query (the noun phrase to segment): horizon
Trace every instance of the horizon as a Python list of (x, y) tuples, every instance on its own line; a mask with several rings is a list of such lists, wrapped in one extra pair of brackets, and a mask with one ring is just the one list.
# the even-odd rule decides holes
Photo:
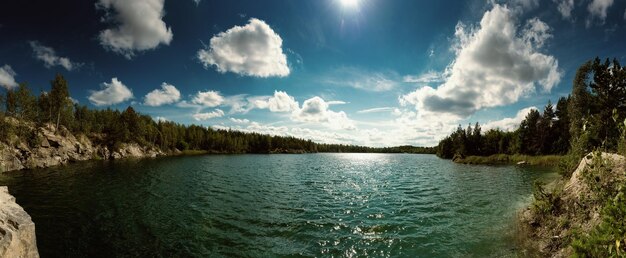
[[(502, 1), (428, 2), (365, 0), (281, 1), (264, 2), (189, 0), (176, 2), (155, 0), (135, 4), (119, 0), (101, 0), (86, 2), (76, 0), (62, 3), (31, 1), (27, 4), (8, 3), (0, 12), (0, 34), (5, 40), (0, 43), (0, 86), (9, 90), (24, 81), (36, 93), (49, 88), (49, 81), (59, 72), (68, 80), (71, 94), (78, 103), (93, 108), (123, 110), (128, 106), (157, 120), (161, 119), (181, 123), (308, 139), (314, 142), (379, 147), (404, 146), (433, 146), (459, 126), (479, 122), (484, 129), (513, 130), (532, 108), (541, 110), (549, 100), (554, 104), (571, 91), (571, 82), (578, 66), (595, 57), (624, 59), (626, 55), (621, 43), (626, 37), (626, 3), (603, 0), (592, 0), (574, 3), (570, 0), (541, 1), (525, 0)], [(133, 16), (136, 12), (144, 13), (141, 17)]]

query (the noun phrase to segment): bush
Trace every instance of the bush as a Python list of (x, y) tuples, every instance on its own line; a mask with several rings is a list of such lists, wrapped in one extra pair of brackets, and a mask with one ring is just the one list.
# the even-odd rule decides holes
[(572, 247), (577, 257), (626, 257), (626, 189), (623, 179), (623, 175), (614, 175), (616, 171), (612, 169), (613, 164), (604, 160), (599, 153), (595, 153), (593, 161), (588, 168), (583, 174), (583, 179), (586, 184), (595, 195), (591, 201), (593, 201), (602, 205), (601, 213), (602, 221), (588, 234), (578, 234), (572, 242)]
[(536, 213), (544, 215), (553, 214), (557, 211), (561, 201), (557, 194), (554, 192), (550, 192), (545, 189), (545, 184), (540, 181), (535, 181), (533, 184), (533, 195), (535, 200), (532, 204), (532, 207)]
[(602, 221), (590, 234), (586, 235), (579, 234), (572, 242), (572, 247), (576, 257), (626, 257), (626, 189), (623, 188), (602, 210)]

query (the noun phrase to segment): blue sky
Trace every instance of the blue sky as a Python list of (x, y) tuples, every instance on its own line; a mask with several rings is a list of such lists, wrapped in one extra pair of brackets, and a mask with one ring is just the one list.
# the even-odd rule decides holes
[(61, 1), (26, 0), (4, 3), (0, 13), (0, 85), (8, 90), (23, 81), (36, 92), (49, 89), (49, 81), (58, 73), (63, 74), (69, 82), (71, 94), (77, 102), (95, 108), (124, 108), (130, 106), (157, 119), (164, 119), (181, 123), (308, 138), (320, 142), (343, 143), (377, 146), (409, 145), (430, 146), (461, 124), (480, 122), (486, 128), (513, 129), (531, 107), (542, 108), (549, 100), (555, 101), (569, 93), (574, 72), (581, 63), (595, 57), (624, 59), (626, 55), (626, 2), (607, 0), (422, 1), (344, 0), (281, 1), (137, 0)]

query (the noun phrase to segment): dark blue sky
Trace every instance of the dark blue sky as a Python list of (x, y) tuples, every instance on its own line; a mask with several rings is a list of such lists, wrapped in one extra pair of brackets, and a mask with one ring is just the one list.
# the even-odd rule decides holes
[(156, 118), (188, 123), (309, 138), (319, 141), (385, 146), (403, 144), (432, 145), (460, 123), (480, 122), (491, 128), (511, 129), (532, 106), (538, 108), (569, 93), (574, 72), (581, 63), (597, 56), (625, 60), (626, 6), (625, 1), (591, 0), (571, 2), (567, 0), (547, 1), (525, 0), (503, 1), (427, 1), (339, 0), (283, 1), (227, 1), (99, 0), (95, 1), (73, 0), (60, 1), (22, 0), (5, 2), (0, 10), (0, 83), (6, 89), (24, 81), (36, 92), (47, 90), (55, 73), (62, 73), (68, 81), (73, 98), (82, 104), (97, 108), (124, 108), (129, 105)]

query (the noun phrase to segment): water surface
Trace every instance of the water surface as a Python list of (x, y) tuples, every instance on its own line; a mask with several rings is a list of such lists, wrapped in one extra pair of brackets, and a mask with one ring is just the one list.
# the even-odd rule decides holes
[(6, 185), (36, 223), (38, 245), (41, 257), (134, 257), (138, 256), (175, 257), (206, 257), (359, 256), (389, 257), (512, 256), (516, 253), (510, 232), (515, 210), (528, 202), (534, 180), (555, 177), (545, 169), (508, 166), (475, 166), (457, 164), (429, 155), (391, 154), (307, 154), (303, 155), (223, 155), (175, 157), (134, 161), (88, 162), (40, 170), (22, 171), (0, 174), (0, 185)]

